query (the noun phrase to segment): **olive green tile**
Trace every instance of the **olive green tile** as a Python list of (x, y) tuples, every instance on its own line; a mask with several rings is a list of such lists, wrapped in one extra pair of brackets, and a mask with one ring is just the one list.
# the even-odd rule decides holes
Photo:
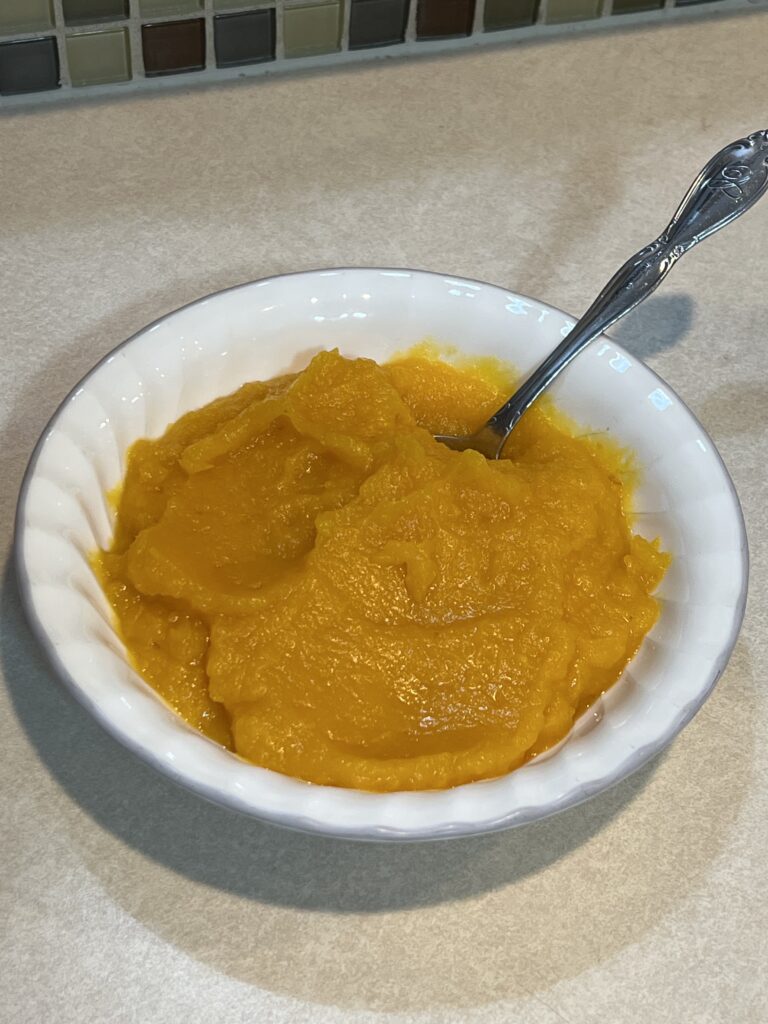
[(13, 33), (28, 32), (51, 29), (54, 24), (54, 17), (52, 7), (52, 0), (0, 0), (0, 34), (9, 35)]
[(340, 47), (341, 21), (341, 3), (308, 4), (286, 7), (284, 11), (283, 37), (286, 57), (300, 57), (327, 53), (337, 51)]
[(128, 37), (125, 29), (112, 29), (107, 31), (69, 35), (66, 42), (69, 70), (73, 86), (84, 86), (125, 81), (131, 79), (131, 69)]
[(601, 14), (603, 6), (603, 0), (548, 0), (545, 20), (549, 23), (556, 23), (571, 22), (595, 18)]
[(141, 16), (147, 18), (175, 15), (193, 14), (201, 11), (204, 5), (202, 0), (140, 0), (139, 7)]
[(483, 25), (486, 31), (492, 31), (526, 26), (535, 23), (540, 0), (486, 0)]

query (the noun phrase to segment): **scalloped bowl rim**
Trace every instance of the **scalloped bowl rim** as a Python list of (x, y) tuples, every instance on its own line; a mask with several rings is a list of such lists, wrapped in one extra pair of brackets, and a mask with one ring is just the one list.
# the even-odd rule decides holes
[[(444, 285), (457, 286), (466, 298), (477, 298), (481, 292), (518, 303), (517, 311), (539, 310), (538, 324), (574, 321), (556, 307), (486, 282), (434, 272), (392, 268), (341, 267), (278, 275), (248, 282), (202, 297), (168, 313), (133, 334), (98, 361), (59, 404), (37, 442), (24, 475), (16, 513), (14, 555), (23, 606), (32, 629), (57, 676), (114, 738), (175, 782), (216, 803), (284, 827), (345, 838), (400, 841), (434, 839), (496, 831), (538, 820), (580, 803), (624, 779), (664, 748), (701, 708), (723, 671), (737, 639), (745, 609), (748, 577), (748, 550), (743, 516), (736, 490), (716, 446), (691, 411), (660, 377), (607, 336), (602, 338), (613, 360), (635, 366), (677, 409), (689, 428), (705, 440), (710, 456), (708, 472), (717, 478), (735, 540), (728, 567), (733, 575), (733, 599), (724, 609), (730, 614), (707, 672), (700, 671), (684, 705), (640, 746), (630, 747), (608, 768), (590, 760), (590, 740), (603, 726), (590, 711), (580, 719), (567, 738), (536, 761), (502, 777), (439, 791), (373, 793), (313, 785), (254, 766), (223, 750), (183, 723), (125, 663), (124, 667), (144, 692), (147, 727), (139, 737), (133, 730), (135, 723), (113, 709), (105, 711), (80, 675), (65, 664), (50, 618), (41, 612), (38, 589), (29, 568), (30, 494), (45, 448), (72, 401), (92, 383), (115, 357), (131, 349), (150, 333), (213, 301), (223, 301), (269, 284), (285, 284), (288, 288), (335, 278), (368, 282), (386, 277), (406, 278), (425, 290)], [(527, 801), (516, 796), (515, 780), (537, 771), (548, 773), (538, 788), (527, 785)], [(173, 732), (180, 751), (194, 750), (184, 767), (157, 737)], [(150, 706), (161, 709), (167, 720), (163, 731), (148, 719), (158, 716)], [(597, 340), (570, 366), (577, 367), (600, 344)], [(587, 780), (572, 773), (581, 764), (587, 765)], [(567, 386), (569, 370), (552, 390)], [(569, 745), (580, 744), (577, 755), (569, 755)], [(531, 365), (543, 356), (537, 352)], [(622, 680), (607, 695), (620, 688)]]

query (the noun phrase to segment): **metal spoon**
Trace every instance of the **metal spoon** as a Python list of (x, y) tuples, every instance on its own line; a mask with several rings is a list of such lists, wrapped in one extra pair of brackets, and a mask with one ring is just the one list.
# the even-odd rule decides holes
[(500, 409), (474, 434), (467, 436), (437, 435), (436, 439), (457, 450), (475, 449), (491, 459), (499, 458), (507, 438), (528, 408), (583, 348), (652, 293), (681, 256), (699, 242), (734, 220), (752, 206), (768, 187), (768, 130), (756, 132), (727, 146), (712, 158), (693, 183), (666, 229), (658, 238), (630, 258), (609, 281), (586, 312), (565, 338)]

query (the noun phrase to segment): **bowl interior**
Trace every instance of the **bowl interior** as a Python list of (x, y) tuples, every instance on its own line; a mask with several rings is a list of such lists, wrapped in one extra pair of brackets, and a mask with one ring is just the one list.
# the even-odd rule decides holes
[(659, 621), (618, 684), (580, 720), (558, 748), (506, 777), (440, 792), (373, 794), (309, 785), (247, 764), (185, 726), (132, 670), (112, 624), (109, 607), (87, 563), (88, 553), (111, 540), (112, 515), (106, 495), (122, 478), (127, 450), (137, 438), (157, 435), (182, 414), (234, 389), (244, 382), (302, 368), (317, 350), (337, 346), (345, 356), (365, 355), (381, 361), (427, 338), (471, 354), (496, 355), (526, 373), (567, 334), (575, 321), (552, 307), (494, 286), (438, 274), (409, 271), (352, 269), (290, 275), (249, 284), (202, 299), (152, 324), (103, 360), (65, 400), (43, 435), (30, 464), (19, 505), (17, 553), (22, 591), (31, 621), (59, 673), (94, 714), (119, 739), (158, 768), (211, 799), (288, 826), (362, 838), (420, 838), (472, 833), (524, 823), (578, 802), (629, 774), (672, 738), (703, 703), (727, 661), (741, 621), (746, 588), (746, 543), (740, 509), (731, 482), (712, 442), (678, 397), (653, 373), (607, 338), (595, 342), (571, 365), (551, 391), (560, 408), (590, 431), (604, 431), (635, 451), (644, 476), (636, 497), (637, 531), (659, 538), (675, 558), (657, 594), (663, 604)]

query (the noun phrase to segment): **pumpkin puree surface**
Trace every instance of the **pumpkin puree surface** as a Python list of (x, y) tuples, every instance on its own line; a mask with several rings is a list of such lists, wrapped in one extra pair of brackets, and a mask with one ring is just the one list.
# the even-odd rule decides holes
[(456, 452), (433, 440), (433, 433), (470, 433), (514, 390), (511, 372), (492, 360), (446, 363), (427, 345), (385, 365), (321, 351), (301, 373), (249, 385), (177, 420), (159, 439), (138, 441), (130, 449), (111, 550), (95, 554), (94, 563), (136, 671), (192, 726), (255, 764), (310, 782), (379, 791), (445, 788), (506, 773), (561, 740), (580, 713), (617, 680), (659, 614), (652, 593), (670, 561), (658, 546), (632, 533), (629, 508), (634, 477), (629, 456), (597, 437), (580, 437), (546, 401), (530, 409), (510, 438), (502, 460), (489, 461), (474, 451)]

